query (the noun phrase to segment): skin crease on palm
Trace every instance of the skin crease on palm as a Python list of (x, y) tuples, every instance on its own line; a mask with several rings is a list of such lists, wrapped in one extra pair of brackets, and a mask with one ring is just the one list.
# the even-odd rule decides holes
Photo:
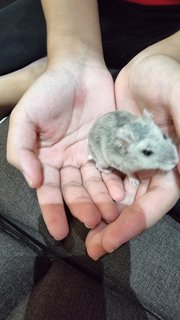
[[(63, 130), (68, 134), (62, 137), (59, 132), (55, 139), (57, 141), (61, 138), (60, 142), (51, 141), (52, 130), (41, 132), (41, 143), (43, 147), (39, 154), (39, 158), (44, 164), (43, 172), (45, 179), (43, 186), (37, 189), (38, 197), (46, 224), (49, 226), (49, 230), (57, 238), (64, 237), (68, 231), (62, 200), (63, 196), (74, 215), (92, 229), (89, 233), (86, 240), (87, 252), (94, 260), (107, 252), (111, 252), (122, 244), (145, 230), (161, 218), (173, 205), (179, 197), (179, 177), (176, 171), (165, 174), (158, 173), (149, 179), (144, 179), (142, 175), (140, 185), (132, 186), (126, 179), (123, 186), (121, 180), (115, 173), (110, 175), (100, 174), (92, 164), (86, 162), (86, 153), (82, 154), (81, 150), (87, 147), (87, 132), (94, 119), (103, 112), (111, 111), (108, 106), (106, 110), (100, 100), (97, 104), (97, 93), (95, 92), (92, 100), (96, 101), (96, 105), (103, 106), (92, 114), (92, 104), (87, 105), (86, 111), (91, 110), (91, 117), (86, 113), (82, 113), (85, 95), (80, 92), (75, 94), (82, 107), (69, 112), (69, 120), (73, 114), (70, 126), (54, 117), (54, 130), (60, 126), (65, 126)], [(123, 69), (116, 80), (115, 89), (116, 103), (119, 110), (126, 110), (135, 114), (140, 114), (145, 107), (154, 114), (155, 121), (170, 135), (178, 140), (179, 134), (179, 128), (176, 122), (178, 111), (177, 107), (179, 98), (174, 85), (173, 94), (168, 90), (175, 79), (169, 79), (169, 83), (163, 84), (166, 77), (167, 68), (163, 68), (163, 60), (172, 71), (176, 78), (178, 68), (175, 61), (168, 57), (153, 56), (138, 62), (132, 62)], [(47, 86), (39, 77), (36, 88), (32, 87), (19, 103), (18, 108), (25, 104), (29, 94), (33, 103), (32, 94), (37, 99), (36, 92), (40, 92), (39, 88), (49, 88), (49, 78)], [(101, 99), (109, 87), (113, 85), (112, 80), (108, 74)], [(115, 104), (112, 89), (106, 106)], [(41, 173), (34, 182), (34, 187), (41, 185)], [(23, 118), (18, 118), (15, 113), (13, 121), (23, 123)], [(44, 121), (41, 112), (37, 115), (35, 110), (34, 117), (40, 116), (40, 121)], [(110, 200), (111, 197), (122, 201), (116, 204)], [(49, 215), (49, 205), (52, 209), (52, 202), (54, 215)], [(44, 204), (45, 194), (49, 191), (49, 198)], [(98, 198), (98, 190), (102, 190), (103, 197)], [(39, 170), (39, 162), (36, 162), (35, 172)], [(68, 98), (67, 86), (65, 86), (64, 92)], [(51, 175), (55, 175), (53, 181), (48, 180)], [(51, 106), (57, 102), (52, 97)], [(28, 114), (30, 123), (32, 123), (32, 115)], [(103, 215), (103, 222), (100, 222), (101, 218), (101, 211)], [(46, 97), (42, 103), (46, 106)], [(118, 199), (119, 189), (121, 194), (120, 199)], [(161, 69), (157, 70), (157, 62)], [(61, 211), (61, 219), (57, 219)], [(96, 202), (93, 206), (91, 199)], [(110, 211), (115, 213), (108, 216)], [(115, 222), (107, 224), (110, 220)], [(160, 88), (165, 88), (162, 93)], [(159, 79), (156, 74), (161, 75)], [(152, 209), (150, 203), (154, 204)], [(153, 209), (159, 207), (158, 211)], [(159, 58), (162, 64), (159, 65)], [(61, 222), (61, 229), (58, 227)], [(67, 103), (71, 102), (67, 98)], [(58, 173), (60, 168), (60, 178)], [(154, 79), (158, 81), (157, 85)], [(51, 152), (47, 151), (49, 147)], [(56, 155), (58, 149), (58, 158)], [(60, 191), (61, 184), (62, 195)]]

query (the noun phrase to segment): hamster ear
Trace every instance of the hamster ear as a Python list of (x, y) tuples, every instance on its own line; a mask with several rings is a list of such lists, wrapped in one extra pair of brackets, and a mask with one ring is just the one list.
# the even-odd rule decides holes
[(146, 119), (152, 120), (153, 118), (153, 114), (148, 111), (145, 109), (143, 111), (143, 118)]
[(132, 130), (129, 125), (127, 125), (123, 126), (124, 127), (118, 129), (117, 132), (116, 136), (115, 141), (116, 146), (120, 147), (126, 145), (128, 145), (134, 141), (135, 141), (135, 137), (132, 131)]

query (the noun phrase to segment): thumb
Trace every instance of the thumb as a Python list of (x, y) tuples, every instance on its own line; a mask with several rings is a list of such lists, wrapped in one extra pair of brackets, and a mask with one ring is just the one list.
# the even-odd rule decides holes
[(30, 121), (27, 118), (22, 111), (20, 112), (18, 111), (15, 108), (10, 117), (9, 129), (8, 133), (7, 144), (7, 161), (21, 171), (26, 180), (30, 187), (34, 188), (38, 188), (42, 183), (42, 171), (41, 164), (37, 156), (37, 151), (38, 139), (35, 125)]

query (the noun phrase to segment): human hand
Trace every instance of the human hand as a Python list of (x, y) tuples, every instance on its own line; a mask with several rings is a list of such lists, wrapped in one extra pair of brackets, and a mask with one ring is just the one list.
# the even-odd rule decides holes
[(87, 138), (89, 130), (96, 118), (102, 114), (115, 109), (113, 80), (104, 65), (67, 65), (54, 69), (47, 69), (24, 95), (11, 114), (7, 148), (7, 160), (20, 170), (24, 175), (30, 186), (37, 189), (38, 199), (44, 219), (50, 233), (57, 239), (63, 239), (68, 234), (68, 226), (63, 204), (63, 197), (74, 216), (91, 228), (100, 222), (101, 218), (111, 221), (117, 217), (118, 211), (112, 199), (118, 200), (122, 199), (124, 194), (121, 179), (114, 174), (102, 176), (92, 163), (87, 162)]
[[(153, 113), (155, 122), (179, 144), (180, 142), (180, 96), (179, 92), (180, 68), (179, 63), (170, 57), (163, 55), (145, 55), (144, 58), (142, 54), (132, 60), (120, 73), (116, 81), (116, 100), (118, 110), (126, 110), (136, 115), (141, 114), (144, 108)], [(179, 198), (180, 194), (180, 181), (177, 168), (172, 171), (167, 173), (155, 173), (151, 178), (139, 176), (140, 184), (133, 187), (129, 185), (126, 186), (126, 195), (123, 201), (117, 205), (121, 213), (114, 222), (109, 224), (102, 222), (95, 228), (90, 231), (86, 240), (87, 252), (92, 258), (96, 259), (108, 252), (111, 252), (127, 241), (142, 233), (146, 229), (150, 227), (155, 223), (172, 208)], [(133, 189), (131, 193), (131, 201), (127, 200), (129, 196), (130, 188)]]

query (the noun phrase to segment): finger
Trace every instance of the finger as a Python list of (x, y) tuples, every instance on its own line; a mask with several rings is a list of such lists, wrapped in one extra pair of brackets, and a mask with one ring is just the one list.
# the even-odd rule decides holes
[(141, 181), (140, 179), (140, 184), (136, 194), (136, 197), (134, 198), (138, 199), (145, 195), (147, 193), (150, 183), (151, 180), (149, 179), (142, 179)]
[(88, 255), (93, 259), (96, 260), (101, 256), (105, 254), (106, 254), (106, 252), (102, 245), (102, 237), (105, 229), (107, 225), (108, 224), (103, 221), (101, 221), (100, 224), (93, 229), (89, 231), (89, 232), (86, 239), (86, 247)]
[(122, 178), (118, 172), (113, 172), (111, 173), (102, 173), (102, 178), (112, 199), (117, 202), (122, 201), (125, 195), (123, 183)]
[(96, 168), (94, 164), (90, 162), (88, 162), (83, 166), (81, 167), (81, 171), (83, 184), (85, 188), (101, 214), (104, 219), (109, 222), (114, 220), (115, 219), (116, 219), (119, 214), (117, 208), (108, 191), (103, 181), (100, 173)]
[(24, 117), (20, 111), (17, 115), (17, 110), (16, 112), (15, 108), (11, 115), (10, 120), (8, 136), (7, 143), (7, 158), (8, 162), (12, 164), (22, 172), (26, 180), (30, 186), (36, 188), (40, 186), (42, 182), (42, 177), (41, 164), (36, 155), (35, 152), (37, 141), (36, 130), (33, 124)]
[[(87, 252), (90, 257), (95, 260), (96, 260), (101, 256), (107, 253), (102, 244), (102, 239), (106, 229), (107, 225), (107, 223), (103, 222), (101, 222), (98, 226), (89, 232), (86, 241)], [(126, 176), (125, 180), (124, 178), (125, 197), (123, 200), (118, 203), (116, 203), (119, 213), (120, 212), (128, 206), (132, 204), (133, 203), (137, 193), (139, 187), (138, 180), (137, 178), (137, 183), (132, 183), (129, 178), (129, 177)]]
[(50, 233), (56, 240), (60, 240), (67, 236), (68, 232), (68, 225), (66, 216), (64, 208), (63, 201), (60, 188), (60, 175), (59, 170), (48, 165), (43, 166), (43, 183), (41, 187), (37, 189), (37, 195), (39, 203), (45, 223)]
[(165, 214), (170, 210), (179, 198), (179, 183), (176, 175), (172, 171), (166, 174), (160, 174), (156, 176), (150, 186), (148, 192), (144, 196), (140, 198), (131, 206), (126, 208), (116, 220), (116, 221), (108, 225), (103, 235), (102, 241), (102, 245), (105, 251), (111, 252), (123, 244), (136, 236), (140, 234), (146, 229), (150, 227), (155, 223)]
[(140, 181), (137, 179), (136, 178), (136, 182), (134, 178), (134, 183), (127, 175), (124, 180), (125, 197), (124, 198), (122, 201), (116, 203), (117, 205), (118, 211), (120, 212), (125, 208), (133, 203), (137, 193), (140, 185)]
[(81, 174), (79, 168), (74, 167), (70, 166), (62, 167), (60, 174), (61, 174), (61, 188), (64, 199), (73, 215), (86, 225), (86, 227), (91, 228), (95, 227), (101, 220), (101, 215), (98, 209), (93, 202), (85, 188), (83, 187)]

